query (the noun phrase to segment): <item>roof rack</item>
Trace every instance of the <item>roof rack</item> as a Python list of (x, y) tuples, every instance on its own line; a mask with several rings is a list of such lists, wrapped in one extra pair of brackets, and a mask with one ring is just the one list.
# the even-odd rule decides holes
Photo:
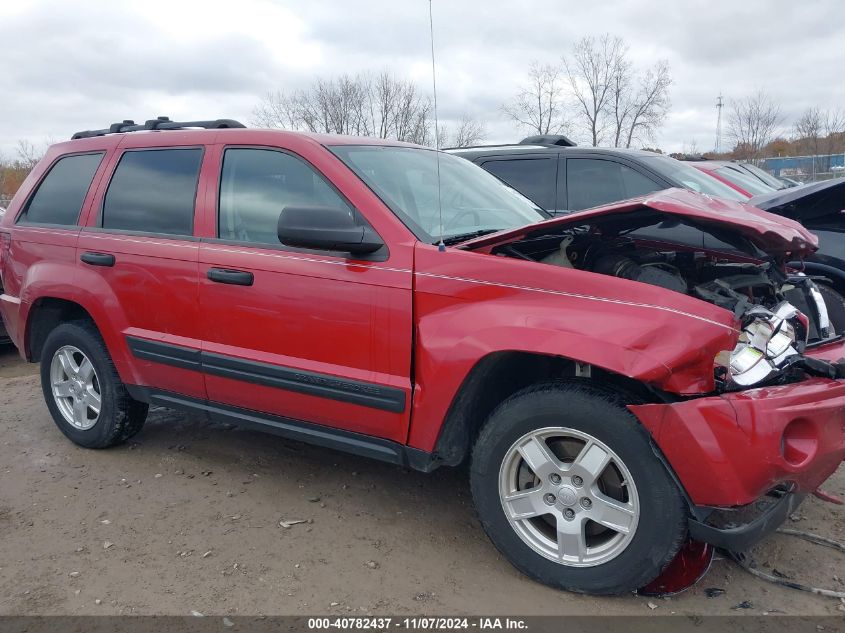
[(214, 129), (239, 128), (247, 127), (236, 120), (228, 119), (222, 119), (202, 121), (194, 121), (182, 122), (172, 121), (167, 117), (161, 116), (154, 119), (148, 120), (141, 124), (137, 124), (132, 120), (125, 120), (121, 122), (112, 124), (109, 128), (98, 130), (90, 130), (77, 132), (70, 138), (73, 140), (103, 136), (109, 134), (149, 130), (177, 130), (191, 128)]
[(535, 145), (552, 146), (573, 147), (577, 145), (577, 144), (564, 135), (550, 135), (538, 135), (526, 137), (519, 142), (520, 145)]

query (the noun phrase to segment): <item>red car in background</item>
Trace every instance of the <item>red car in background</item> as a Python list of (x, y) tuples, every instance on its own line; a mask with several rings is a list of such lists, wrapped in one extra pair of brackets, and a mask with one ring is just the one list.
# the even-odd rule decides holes
[(760, 178), (743, 168), (741, 164), (728, 161), (689, 161), (693, 166), (703, 172), (708, 174), (750, 199), (755, 196), (771, 193), (779, 189), (763, 182)]

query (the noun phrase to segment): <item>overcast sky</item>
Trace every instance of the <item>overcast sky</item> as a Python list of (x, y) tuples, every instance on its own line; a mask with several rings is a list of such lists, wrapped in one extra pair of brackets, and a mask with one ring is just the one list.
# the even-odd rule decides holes
[[(164, 114), (174, 119), (233, 118), (248, 122), (255, 104), (271, 89), (304, 87), (315, 77), (386, 68), (430, 88), (428, 0), (230, 0), (9, 0), (0, 3), (0, 152), (13, 157), (18, 138), (40, 143), (68, 138), (74, 131), (101, 127), (126, 118), (142, 120)], [(714, 147), (717, 96), (721, 90), (728, 102), (762, 88), (781, 103), (787, 126), (806, 106), (842, 107), (845, 103), (845, 4), (839, 0), (656, 0), (583, 2), (575, 0), (433, 0), (440, 115), (446, 123), (466, 112), (485, 123), (490, 141), (515, 141), (524, 134), (501, 115), (499, 106), (517, 92), (531, 61), (556, 62), (581, 36), (608, 32), (625, 38), (636, 63), (645, 66), (663, 58), (669, 61), (674, 82), (671, 88), (672, 110), (654, 145), (673, 152), (695, 141), (700, 151)]]

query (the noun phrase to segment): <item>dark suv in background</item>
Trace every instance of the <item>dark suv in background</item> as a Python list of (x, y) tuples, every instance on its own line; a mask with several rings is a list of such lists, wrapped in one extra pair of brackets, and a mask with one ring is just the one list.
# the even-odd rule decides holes
[(747, 198), (726, 185), (687, 164), (657, 153), (641, 150), (609, 148), (579, 147), (563, 135), (530, 136), (515, 144), (446, 150), (481, 166), (545, 209), (555, 214), (573, 212), (670, 188), (678, 187), (710, 195), (745, 202)]
[[(679, 187), (718, 198), (747, 202), (759, 208), (800, 222), (820, 237), (820, 248), (816, 253), (789, 263), (793, 268), (815, 277), (829, 311), (830, 320), (838, 334), (845, 332), (845, 246), (842, 212), (845, 207), (845, 181), (831, 181), (776, 191), (752, 198), (686, 162), (650, 151), (613, 148), (579, 147), (563, 135), (530, 136), (515, 144), (446, 150), (477, 164), (553, 214), (565, 214), (645, 195), (658, 190)], [(715, 236), (705, 236), (682, 225), (668, 223), (653, 227), (648, 227), (635, 232), (639, 238), (686, 244), (692, 247), (735, 252), (735, 246), (722, 241)]]

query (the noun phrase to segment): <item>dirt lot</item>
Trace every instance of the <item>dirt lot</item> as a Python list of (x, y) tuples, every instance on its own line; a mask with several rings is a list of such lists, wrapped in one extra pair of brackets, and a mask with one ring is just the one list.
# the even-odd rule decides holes
[[(153, 411), (145, 429), (131, 444), (102, 452), (76, 448), (57, 431), (43, 403), (35, 366), (21, 363), (11, 350), (0, 351), (0, 614), (188, 614), (193, 610), (208, 614), (640, 614), (841, 614), (836, 600), (806, 594), (760, 581), (725, 561), (718, 560), (697, 588), (670, 599), (648, 599), (634, 596), (600, 599), (553, 591), (524, 578), (497, 554), (474, 519), (464, 472), (448, 469), (426, 475), (273, 437), (226, 427), (162, 409)], [(843, 556), (785, 536), (774, 536), (754, 552), (758, 560), (793, 578), (845, 591)], [(791, 525), (845, 541), (845, 509), (810, 498)], [(845, 494), (845, 466), (827, 484), (832, 493)], [(724, 588), (725, 594), (708, 599), (706, 588)], [(280, 520), (307, 520), (284, 529)], [(733, 609), (747, 600), (751, 609)]]

